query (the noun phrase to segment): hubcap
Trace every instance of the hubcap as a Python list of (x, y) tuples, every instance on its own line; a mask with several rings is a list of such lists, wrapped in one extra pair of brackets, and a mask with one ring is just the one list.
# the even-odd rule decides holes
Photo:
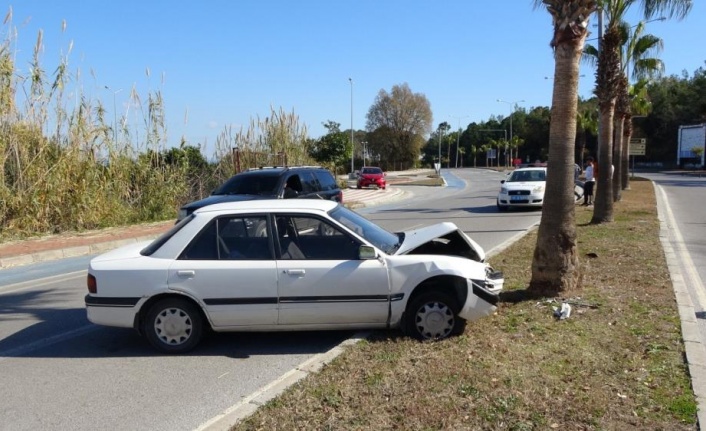
[(168, 308), (161, 311), (157, 316), (154, 323), (154, 330), (159, 339), (166, 344), (173, 345), (178, 345), (182, 344), (188, 340), (192, 332), (193, 326), (190, 316), (185, 312), (178, 308)]
[(420, 334), (426, 339), (439, 339), (446, 338), (452, 331), (454, 324), (454, 316), (452, 311), (445, 304), (437, 302), (431, 302), (421, 306), (416, 315), (416, 327)]

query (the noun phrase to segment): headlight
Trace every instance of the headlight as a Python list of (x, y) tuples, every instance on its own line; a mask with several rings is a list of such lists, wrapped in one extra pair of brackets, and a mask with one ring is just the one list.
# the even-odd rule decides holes
[(544, 192), (545, 186), (543, 185), (538, 185), (533, 188), (533, 192), (535, 193)]
[(508, 189), (505, 187), (501, 187), (500, 193), (505, 194), (509, 193), (508, 192)]
[(186, 209), (182, 209), (178, 210), (178, 215), (177, 219), (180, 220), (184, 219), (188, 214)]

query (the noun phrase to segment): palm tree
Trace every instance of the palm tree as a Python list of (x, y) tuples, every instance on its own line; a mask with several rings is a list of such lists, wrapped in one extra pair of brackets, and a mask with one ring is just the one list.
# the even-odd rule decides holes
[(630, 112), (626, 117), (625, 122), (625, 126), (623, 130), (623, 142), (627, 144), (623, 146), (623, 159), (622, 157), (623, 168), (621, 171), (621, 186), (623, 190), (630, 190), (629, 179), (629, 145), (633, 131), (633, 124), (632, 120), (635, 114), (642, 117), (648, 114), (651, 109), (651, 103), (648, 99), (647, 89), (649, 81), (645, 79), (640, 79), (637, 83), (630, 87), (629, 91), (630, 99)]
[(578, 261), (575, 218), (574, 189), (574, 143), (576, 135), (578, 97), (579, 63), (587, 34), (589, 16), (597, 9), (597, 2), (593, 0), (564, 1), (556, 0), (535, 1), (535, 6), (544, 5), (553, 18), (553, 36), (550, 44), (554, 51), (555, 67), (553, 87), (546, 189), (545, 198), (532, 265), (532, 276), (528, 290), (538, 295), (552, 295), (576, 287), (578, 280)]
[(650, 104), (647, 98), (647, 80), (661, 76), (664, 70), (664, 65), (661, 60), (653, 56), (661, 51), (663, 47), (662, 39), (650, 34), (642, 35), (646, 23), (642, 21), (636, 25), (631, 33), (632, 28), (628, 27), (626, 33), (626, 40), (623, 51), (623, 56), (625, 67), (632, 66), (632, 77), (627, 69), (626, 74), (629, 78), (638, 79), (637, 83), (632, 86), (628, 85), (627, 94), (629, 106), (625, 113), (622, 140), (622, 154), (620, 166), (620, 170), (616, 172), (616, 182), (614, 192), (618, 186), (621, 190), (629, 189), (629, 145), (632, 134), (632, 117), (634, 113), (638, 115), (645, 115), (649, 112)]
[[(605, 33), (601, 41), (601, 47), (598, 59), (598, 66), (596, 74), (596, 94), (599, 100), (600, 118), (599, 151), (597, 186), (593, 218), (592, 223), (613, 222), (613, 188), (610, 181), (606, 181), (613, 168), (612, 142), (616, 100), (620, 93), (620, 83), (625, 81), (621, 66), (620, 49), (623, 39), (620, 27), (629, 9), (638, 0), (600, 0), (600, 9), (607, 14), (608, 21)], [(692, 0), (640, 0), (644, 18), (649, 19), (655, 16), (665, 14), (669, 17), (684, 18), (692, 8)]]

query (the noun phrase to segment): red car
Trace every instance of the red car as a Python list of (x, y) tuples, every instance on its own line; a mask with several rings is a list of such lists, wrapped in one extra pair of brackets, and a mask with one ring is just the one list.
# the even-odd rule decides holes
[(360, 172), (358, 177), (357, 184), (357, 188), (359, 189), (363, 187), (375, 186), (379, 188), (386, 189), (386, 184), (385, 175), (381, 168), (377, 167), (363, 167)]

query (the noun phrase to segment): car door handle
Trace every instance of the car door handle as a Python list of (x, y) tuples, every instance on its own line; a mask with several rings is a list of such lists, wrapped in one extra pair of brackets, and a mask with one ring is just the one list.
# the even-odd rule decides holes
[(177, 271), (177, 276), (187, 278), (191, 278), (195, 276), (195, 271), (193, 270), (181, 270)]
[(305, 270), (303, 269), (291, 269), (285, 271), (287, 274), (297, 276), (301, 276), (305, 275)]

